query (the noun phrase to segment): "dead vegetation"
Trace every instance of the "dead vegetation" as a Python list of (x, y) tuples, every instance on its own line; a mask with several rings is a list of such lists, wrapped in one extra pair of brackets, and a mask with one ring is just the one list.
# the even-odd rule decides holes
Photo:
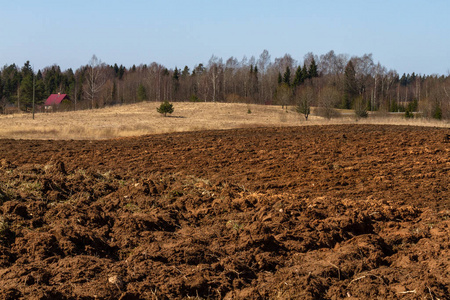
[[(175, 111), (174, 115), (165, 118), (155, 111), (159, 104), (155, 102), (145, 102), (143, 103), (110, 107), (101, 109), (43, 114), (37, 114), (34, 121), (29, 114), (0, 115), (0, 138), (27, 139), (54, 139), (58, 140), (71, 139), (103, 139), (161, 133), (254, 127), (263, 127), (272, 126), (279, 127), (307, 125), (356, 124), (353, 111), (339, 111), (338, 118), (329, 119), (318, 116), (314, 109), (306, 122), (302, 116), (295, 112), (295, 107), (290, 107), (285, 111), (279, 106), (254, 105), (234, 103), (200, 103), (182, 102), (174, 103)], [(356, 123), (365, 124), (416, 125), (420, 126), (449, 127), (450, 123), (443, 121), (439, 121), (424, 119), (405, 119), (400, 115), (378, 115), (374, 114)]]

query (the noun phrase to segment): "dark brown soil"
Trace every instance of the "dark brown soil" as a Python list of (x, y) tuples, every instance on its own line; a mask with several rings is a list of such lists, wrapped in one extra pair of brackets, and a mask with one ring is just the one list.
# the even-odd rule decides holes
[(268, 128), (171, 134), (101, 141), (54, 141), (0, 140), (0, 299), (177, 299), (181, 298), (230, 299), (450, 299), (450, 144), (445, 139), (450, 129), (390, 126), (347, 125), (288, 128)]

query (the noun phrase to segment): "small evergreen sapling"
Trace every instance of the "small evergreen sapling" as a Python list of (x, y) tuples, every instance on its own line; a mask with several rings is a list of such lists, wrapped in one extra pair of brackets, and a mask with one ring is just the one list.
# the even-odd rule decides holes
[(164, 114), (165, 118), (169, 112), (169, 114), (173, 113), (174, 110), (173, 105), (166, 100), (162, 103), (161, 104), (159, 108), (157, 108), (157, 113)]
[(405, 114), (405, 118), (408, 119), (414, 118), (414, 114), (408, 109), (406, 109)]
[(139, 101), (144, 101), (148, 100), (148, 99), (145, 87), (141, 84), (139, 84), (137, 92), (137, 97)]
[(367, 118), (368, 116), (367, 107), (366, 109), (367, 105), (365, 102), (361, 97), (357, 97), (359, 98), (355, 99), (355, 105), (354, 109), (356, 118), (356, 120), (359, 120), (361, 118)]

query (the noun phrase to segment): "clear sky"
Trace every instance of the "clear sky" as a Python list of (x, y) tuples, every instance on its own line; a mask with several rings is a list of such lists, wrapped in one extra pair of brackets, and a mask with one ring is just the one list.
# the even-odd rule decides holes
[(88, 63), (93, 54), (107, 64), (122, 64), (127, 67), (137, 64), (156, 62), (170, 68), (187, 66), (191, 69), (200, 62), (206, 64), (213, 54), (226, 60), (233, 55), (240, 60), (245, 56), (258, 58), (264, 49), (268, 50), (273, 60), (288, 53), (301, 64), (305, 53), (310, 52), (320, 55), (332, 50), (338, 53), (360, 56), (372, 52), (374, 61), (400, 73), (437, 74), (447, 74), (450, 69), (450, 1), (446, 0), (393, 0), (389, 1), (337, 0), (300, 1), (286, 0), (269, 1), (263, 0), (224, 0), (220, 1), (190, 0), (155, 1), (151, 0), (79, 0), (75, 1), (57, 0), (0, 0), (0, 66), (15, 63), (21, 66), (28, 60), (37, 69), (56, 64), (60, 65), (62, 69), (77, 68)]

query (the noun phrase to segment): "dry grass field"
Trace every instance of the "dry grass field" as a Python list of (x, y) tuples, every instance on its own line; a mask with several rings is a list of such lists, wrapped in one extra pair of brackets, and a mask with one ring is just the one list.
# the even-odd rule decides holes
[(213, 103), (194, 103), (188, 102), (174, 103), (175, 112), (170, 116), (164, 117), (155, 111), (160, 103), (151, 102), (111, 107), (101, 109), (70, 112), (36, 114), (34, 121), (30, 114), (0, 115), (0, 138), (27, 139), (55, 139), (59, 140), (72, 139), (104, 139), (171, 132), (175, 132), (254, 127), (282, 127), (304, 125), (320, 125), (343, 124), (381, 124), (450, 127), (449, 122), (442, 122), (422, 119), (406, 120), (400, 115), (371, 115), (368, 119), (356, 121), (351, 111), (343, 112), (341, 118), (329, 120), (313, 115), (307, 121), (291, 107), (286, 111), (279, 106), (269, 106), (245, 104)]

